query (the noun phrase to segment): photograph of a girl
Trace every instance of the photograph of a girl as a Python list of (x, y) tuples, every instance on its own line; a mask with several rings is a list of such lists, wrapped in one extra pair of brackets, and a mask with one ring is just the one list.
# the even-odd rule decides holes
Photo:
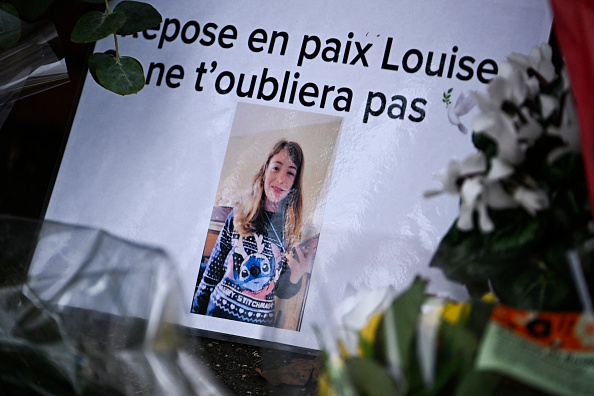
[(308, 243), (298, 243), (303, 225), (303, 189), (302, 184), (305, 162), (303, 151), (298, 143), (282, 139), (276, 143), (253, 178), (250, 191), (234, 207), (224, 222), (202, 276), (198, 281), (191, 309), (193, 313), (269, 326), (275, 325), (275, 296), (284, 299), (294, 296), (300, 289), (304, 275), (310, 271), (317, 245), (317, 237)]

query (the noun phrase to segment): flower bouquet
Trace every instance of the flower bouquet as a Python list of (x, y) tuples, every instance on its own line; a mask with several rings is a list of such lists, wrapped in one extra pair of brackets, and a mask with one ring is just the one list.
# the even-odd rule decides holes
[[(481, 111), (474, 119), (472, 139), (478, 152), (461, 162), (450, 162), (446, 174), (439, 176), (444, 186), (441, 191), (460, 195), (460, 215), (439, 245), (431, 264), (443, 270), (446, 276), (467, 286), (471, 295), (476, 297), (493, 289), (501, 302), (524, 309), (573, 311), (583, 309), (573, 275), (586, 279), (592, 287), (592, 245), (594, 238), (588, 191), (579, 144), (579, 130), (568, 77), (564, 70), (556, 72), (552, 59), (552, 49), (547, 43), (527, 55), (512, 54), (501, 68), (501, 74), (489, 83), (487, 94), (474, 93), (472, 97)], [(567, 256), (576, 258), (580, 264), (571, 271)], [(451, 110), (455, 115), (460, 99)]]
[(448, 119), (465, 133), (464, 116), (477, 106), (479, 111), (472, 124), (472, 139), (477, 152), (461, 162), (451, 161), (445, 174), (438, 176), (444, 187), (426, 194), (430, 196), (446, 192), (459, 195), (460, 214), (443, 238), (430, 264), (442, 270), (447, 277), (466, 286), (470, 297), (468, 302), (458, 303), (426, 295), (425, 281), (418, 279), (399, 296), (390, 287), (381, 295), (358, 295), (341, 317), (343, 335), (336, 345), (324, 345), (326, 369), (320, 380), (320, 394), (361, 395), (392, 395), (563, 394), (594, 394), (594, 320), (590, 295), (594, 281), (593, 267), (594, 228), (581, 152), (577, 118), (567, 73), (553, 62), (552, 47), (545, 43), (527, 55), (512, 54), (489, 85), (486, 93), (461, 94), (454, 105), (448, 104)]

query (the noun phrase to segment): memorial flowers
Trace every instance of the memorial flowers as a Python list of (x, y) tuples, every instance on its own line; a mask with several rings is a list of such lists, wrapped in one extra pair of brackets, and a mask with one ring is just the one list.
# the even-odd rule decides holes
[[(591, 365), (585, 363), (577, 370), (563, 362), (573, 359), (579, 361), (592, 352), (592, 302), (588, 292), (594, 288), (593, 264), (594, 232), (587, 181), (584, 173), (577, 118), (567, 73), (553, 63), (551, 46), (544, 44), (525, 55), (511, 54), (485, 92), (461, 93), (453, 106), (449, 104), (448, 120), (463, 133), (468, 133), (464, 118), (476, 105), (478, 112), (472, 123), (472, 140), (477, 151), (461, 161), (452, 161), (438, 178), (442, 185), (440, 189), (428, 192), (427, 196), (447, 193), (459, 196), (459, 215), (438, 246), (430, 265), (441, 269), (447, 277), (466, 286), (470, 296), (468, 302), (458, 303), (430, 296), (425, 291), (426, 282), (419, 278), (399, 296), (392, 292), (391, 304), (370, 304), (370, 299), (360, 295), (363, 311), (355, 306), (341, 320), (348, 333), (339, 343), (338, 352), (326, 349), (326, 371), (321, 378), (320, 393), (345, 395), (514, 394), (532, 394), (537, 389), (563, 394), (577, 394), (588, 388)], [(517, 357), (527, 350), (552, 358), (544, 364), (563, 372), (572, 381), (544, 377), (528, 360)], [(567, 321), (570, 317), (578, 319), (572, 336), (551, 335), (551, 323)], [(563, 349), (571, 336), (578, 340), (578, 349)], [(499, 342), (506, 336), (509, 350), (497, 356), (497, 350), (507, 347)]]
[(448, 278), (466, 285), (472, 296), (479, 296), (493, 289), (500, 300), (518, 308), (545, 310), (578, 311), (582, 308), (566, 256), (570, 252), (577, 252), (581, 265), (581, 275), (592, 285), (592, 244), (594, 240), (590, 204), (579, 144), (579, 130), (568, 76), (563, 69), (556, 70), (552, 60), (552, 49), (547, 43), (531, 50), (529, 55), (511, 54), (501, 68), (500, 75), (491, 81), (486, 93), (474, 92), (472, 96), (480, 112), (472, 122), (472, 140), (478, 152), (460, 162), (452, 161), (444, 174), (438, 176), (443, 185), (442, 190), (429, 192), (428, 196), (444, 192), (459, 195), (460, 214), (441, 242), (430, 265), (443, 269)]

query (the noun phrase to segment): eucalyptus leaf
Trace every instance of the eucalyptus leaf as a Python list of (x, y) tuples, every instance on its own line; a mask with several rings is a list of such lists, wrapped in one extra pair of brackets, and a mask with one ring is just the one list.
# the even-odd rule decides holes
[(114, 12), (123, 12), (126, 16), (126, 22), (122, 27), (118, 29), (117, 34), (124, 35), (128, 35), (148, 29), (156, 26), (162, 22), (162, 15), (151, 5), (146, 3), (134, 1), (123, 1), (114, 8)]
[(7, 48), (12, 46), (19, 41), (21, 34), (21, 23), (18, 12), (13, 6), (7, 3), (0, 3), (0, 48)]
[(99, 83), (105, 88), (121, 95), (127, 95), (136, 93), (142, 89), (145, 83), (144, 72), (141, 64), (135, 59), (131, 57), (122, 57), (118, 58), (111, 56), (104, 58), (96, 65), (96, 73)]
[(71, 41), (78, 43), (83, 43), (96, 41), (115, 33), (120, 27), (124, 25), (126, 18), (125, 14), (119, 12), (115, 12), (108, 14), (97, 11), (92, 11), (83, 15), (76, 24), (71, 35)]
[(360, 395), (387, 396), (394, 396), (402, 394), (388, 373), (385, 367), (374, 360), (358, 358), (353, 358), (345, 361), (345, 363), (349, 376), (355, 387)]
[(94, 53), (89, 56), (88, 63), (88, 68), (91, 75), (96, 82), (100, 85), (102, 85), (99, 80), (97, 76), (97, 69), (98, 65), (104, 61), (106, 61), (111, 58), (115, 56), (107, 53)]

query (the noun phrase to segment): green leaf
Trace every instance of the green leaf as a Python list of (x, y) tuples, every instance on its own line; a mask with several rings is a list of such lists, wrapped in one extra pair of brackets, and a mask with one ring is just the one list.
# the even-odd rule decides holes
[(448, 94), (452, 93), (453, 89), (454, 88), (450, 88), (447, 92)]
[(465, 396), (488, 395), (495, 395), (502, 382), (502, 377), (495, 373), (483, 371), (471, 370), (463, 378), (456, 389), (455, 396)]
[(145, 83), (144, 72), (141, 64), (135, 59), (131, 57), (121, 57), (118, 59), (110, 55), (107, 57), (102, 57), (96, 66), (96, 74), (99, 84), (111, 91), (122, 95), (126, 95), (136, 93), (142, 89)]
[(465, 284), (473, 296), (477, 296), (489, 290), (486, 283), (488, 279), (499, 275), (509, 267), (527, 265), (528, 259), (543, 241), (547, 231), (547, 221), (545, 217), (539, 215), (532, 217), (522, 209), (490, 210), (489, 214), (495, 226), (495, 230), (489, 233), (483, 233), (476, 229), (468, 232), (460, 231), (457, 227), (455, 221), (442, 240), (429, 266), (440, 268), (449, 279)]
[(472, 133), (472, 141), (475, 147), (479, 150), (485, 153), (486, 156), (490, 163), (490, 159), (496, 155), (498, 150), (497, 147), (497, 143), (491, 138), (484, 133), (478, 132)]
[(12, 46), (19, 41), (21, 34), (21, 22), (17, 10), (11, 5), (7, 3), (0, 3), (0, 48), (7, 48)]
[(120, 27), (124, 25), (126, 18), (125, 14), (118, 12), (114, 12), (110, 14), (106, 14), (98, 11), (92, 11), (83, 15), (76, 24), (71, 35), (71, 40), (76, 43), (83, 43), (96, 41), (115, 33)]
[(89, 72), (90, 72), (94, 80), (100, 85), (102, 85), (97, 76), (97, 68), (100, 63), (109, 61), (107, 60), (115, 57), (108, 53), (94, 53), (89, 56), (88, 63)]
[[(376, 334), (375, 355), (386, 364), (395, 364), (395, 358), (399, 360), (404, 370), (407, 371), (410, 366), (410, 356), (412, 349), (417, 320), (423, 302), (425, 298), (424, 290), (427, 282), (417, 278), (409, 289), (408, 289), (395, 299), (391, 306), (382, 317)], [(396, 357), (392, 356), (395, 354), (399, 355)]]
[(402, 394), (388, 373), (385, 367), (374, 360), (359, 358), (353, 358), (345, 361), (345, 363), (349, 376), (355, 387), (360, 395), (387, 396), (393, 396)]
[(122, 35), (127, 35), (142, 31), (156, 26), (162, 22), (162, 15), (151, 5), (146, 3), (134, 1), (123, 1), (115, 7), (114, 12), (123, 12), (126, 16), (126, 22), (116, 33)]

